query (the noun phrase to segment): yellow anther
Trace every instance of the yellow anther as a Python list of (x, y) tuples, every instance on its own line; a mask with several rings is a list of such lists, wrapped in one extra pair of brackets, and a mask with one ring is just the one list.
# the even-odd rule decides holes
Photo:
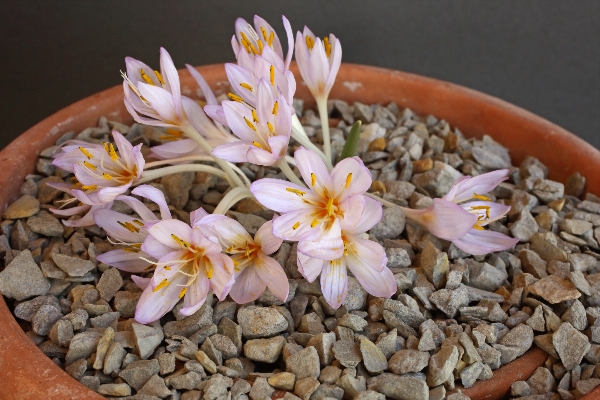
[(333, 198), (329, 198), (327, 204), (326, 208), (329, 216), (333, 215), (333, 203), (334, 199)]
[(229, 93), (227, 94), (230, 99), (237, 102), (243, 102), (243, 98), (232, 93)]
[(108, 150), (107, 151), (113, 161), (117, 161), (118, 160), (118, 156), (114, 148), (114, 146), (111, 142), (108, 146)]
[(252, 110), (251, 112), (253, 119), (254, 122), (259, 122), (258, 117), (258, 116), (255, 110)]
[(253, 44), (249, 44), (251, 50), (254, 55), (258, 55), (260, 54), (259, 52)]
[(150, 77), (145, 73), (144, 69), (141, 69), (140, 72), (142, 79), (148, 84), (154, 86), (154, 83)]
[(172, 239), (176, 242), (181, 246), (187, 248), (190, 246), (187, 242), (181, 239), (174, 234), (171, 234)]
[(233, 245), (231, 245), (225, 249), (225, 252), (230, 253), (232, 253), (235, 248), (235, 246)]
[(243, 117), (243, 118), (248, 126), (249, 127), (254, 131), (256, 132), (257, 129), (256, 128), (246, 117)]
[(315, 186), (316, 182), (316, 175), (313, 173), (311, 173), (311, 185), (314, 186)]
[(326, 56), (329, 57), (331, 53), (331, 45), (329, 42), (328, 36), (323, 39), (324, 49), (325, 47)]
[(183, 298), (185, 294), (187, 291), (187, 287), (183, 287), (185, 288), (182, 288), (178, 296), (179, 299)]
[(481, 226), (477, 224), (476, 223), (473, 227), (474, 229), (479, 230), (483, 230), (485, 229)]
[(313, 50), (312, 49), (314, 45), (314, 39), (311, 37), (307, 35), (305, 39), (306, 43), (307, 46), (309, 50)]
[(113, 178), (110, 174), (106, 173), (103, 173), (103, 177), (107, 180), (111, 180)]
[(299, 228), (300, 224), (300, 222), (296, 222), (293, 226), (292, 228), (293, 230), (297, 230)]
[(314, 218), (310, 225), (312, 229), (313, 228), (317, 225), (318, 225), (319, 221), (316, 217), (315, 220)]
[(250, 91), (251, 92), (253, 91), (253, 87), (250, 85), (246, 83), (240, 83), (240, 86)]
[(286, 188), (286, 191), (293, 193), (299, 196), (302, 196), (307, 193), (303, 191), (298, 189), (292, 188)]
[(274, 32), (271, 32), (267, 41), (268, 46), (272, 46), (272, 45), (274, 38)]
[(473, 198), (485, 201), (490, 201), (492, 200), (488, 198), (488, 197), (474, 193), (473, 196)]
[(259, 143), (255, 141), (252, 142), (252, 143), (254, 146), (262, 149), (263, 148), (260, 143)]
[(97, 167), (96, 166), (92, 164), (87, 161), (85, 161), (84, 160), (83, 165), (86, 167), (93, 170), (97, 170)]
[(171, 269), (171, 267), (167, 265), (168, 266), (164, 266), (164, 269), (168, 271), (172, 270)]
[(247, 41), (242, 40), (241, 43), (246, 50), (248, 54), (249, 53), (251, 52), (251, 51), (247, 43), (245, 42)]
[(107, 142), (103, 142), (103, 146), (105, 151), (108, 153), (109, 153), (109, 143)]
[(129, 231), (133, 233), (139, 233), (140, 231), (140, 229), (134, 225), (132, 223), (128, 222), (117, 221), (118, 224)]
[(277, 116), (278, 112), (278, 104), (277, 100), (274, 104), (272, 111), (272, 114), (276, 116)]
[(94, 184), (95, 185), (83, 185), (80, 187), (84, 190), (93, 190), (91, 191), (97, 190), (98, 186)]
[(257, 43), (258, 43), (258, 50), (259, 54), (262, 54), (263, 48), (263, 44), (261, 40), (259, 39)]
[(270, 68), (270, 81), (273, 86), (275, 85), (275, 70), (273, 65), (271, 65)]
[(266, 29), (263, 27), (260, 28), (260, 29), (262, 33), (264, 40), (267, 41), (268, 39)]
[(93, 157), (93, 156), (89, 151), (82, 147), (79, 147), (80, 151), (89, 159), (92, 159)]
[(211, 279), (213, 275), (213, 270), (212, 266), (209, 266), (209, 267), (205, 269), (205, 272), (208, 279)]
[(140, 249), (134, 247), (128, 246), (129, 247), (124, 247), (122, 250), (126, 252), (133, 253), (139, 253), (140, 251)]
[(165, 83), (162, 77), (162, 76), (158, 70), (154, 70), (154, 72), (157, 78), (161, 85), (165, 85)]
[(167, 134), (159, 137), (159, 139), (164, 140), (178, 140), (184, 138), (184, 136), (182, 132), (176, 129), (171, 128), (167, 128), (165, 133)]
[(133, 219), (132, 222), (140, 226), (144, 226), (144, 223), (142, 221), (135, 219)]
[(247, 44), (249, 45), (251, 43), (247, 37), (244, 32), (240, 32), (240, 33), (242, 37), (242, 41), (243, 41)]
[(245, 255), (248, 259), (249, 258), (252, 251), (251, 250), (248, 244), (248, 242), (246, 242)]
[(269, 122), (267, 122), (267, 124), (268, 128), (271, 133), (274, 133), (274, 129), (273, 125)]
[(170, 285), (170, 283), (166, 278), (158, 284), (153, 290), (155, 292), (161, 289)]
[(470, 206), (471, 210), (485, 210), (486, 218), (490, 218), (490, 206)]
[(351, 173), (350, 172), (347, 176), (345, 184), (345, 188), (348, 188), (352, 180), (352, 178), (353, 174)]

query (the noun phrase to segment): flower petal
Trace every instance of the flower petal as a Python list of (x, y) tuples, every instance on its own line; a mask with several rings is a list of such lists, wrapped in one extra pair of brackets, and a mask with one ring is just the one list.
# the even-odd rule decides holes
[(359, 194), (353, 196), (347, 197), (339, 204), (340, 211), (343, 213), (343, 217), (339, 218), (341, 226), (343, 230), (353, 229), (360, 220), (363, 213), (364, 205), (365, 200), (366, 196)]
[(211, 254), (206, 256), (206, 260), (207, 266), (213, 267), (213, 274), (210, 280), (210, 284), (214, 294), (215, 294), (220, 301), (223, 301), (227, 296), (234, 282), (234, 273), (233, 275), (234, 265), (230, 257), (223, 254)]
[[(321, 235), (322, 229), (320, 225), (311, 228), (312, 217), (304, 210), (294, 212), (290, 212), (283, 214), (273, 221), (273, 234), (285, 240), (295, 241), (306, 240), (316, 240)], [(339, 232), (339, 224), (337, 227)]]
[(317, 197), (308, 192), (306, 188), (287, 181), (276, 179), (264, 178), (251, 183), (250, 190), (260, 204), (277, 212), (283, 213), (294, 212), (300, 210), (308, 210), (315, 207), (304, 201), (304, 199), (318, 201)]
[(457, 203), (471, 199), (476, 195), (482, 195), (491, 191), (502, 182), (509, 178), (508, 177), (509, 169), (502, 169), (472, 177), (462, 177), (458, 179), (448, 193), (442, 198), (445, 200), (452, 201)]
[(179, 117), (182, 115), (181, 96), (180, 82), (177, 70), (171, 57), (167, 51), (161, 47), (160, 50), (160, 65), (162, 74), (164, 75), (165, 89), (171, 93), (174, 103), (176, 113)]
[(313, 189), (320, 197), (325, 197), (325, 191), (332, 195), (333, 193), (333, 186), (330, 174), (325, 164), (317, 154), (310, 150), (308, 150), (301, 146), (294, 152), (294, 157), (296, 161), (296, 165), (308, 187)]
[(253, 106), (256, 105), (256, 101), (257, 88), (253, 86), (255, 83), (252, 74), (240, 66), (232, 63), (225, 63), (225, 70), (229, 81), (233, 90), (237, 93), (248, 103)]
[(363, 196), (363, 209), (360, 218), (353, 228), (345, 229), (345, 231), (353, 235), (357, 235), (368, 231), (378, 223), (381, 219), (383, 215), (382, 204), (378, 201), (372, 198), (367, 196)]
[(136, 165), (136, 160), (133, 155), (133, 151), (134, 147), (132, 145), (119, 131), (113, 130), (112, 133), (116, 146), (118, 150), (118, 156), (122, 158), (127, 166), (131, 166)]
[(248, 153), (251, 148), (255, 146), (249, 143), (244, 141), (239, 140), (237, 141), (223, 144), (214, 148), (212, 151), (212, 155), (230, 162), (238, 163), (239, 162), (250, 162), (248, 157)]
[(251, 142), (256, 141), (258, 137), (256, 132), (249, 126), (248, 122), (252, 124), (253, 118), (251, 111), (248, 107), (240, 103), (232, 101), (224, 101), (222, 104), (227, 124), (235, 135), (242, 140), (246, 142)]
[(151, 284), (144, 290), (140, 298), (136, 307), (135, 320), (142, 324), (148, 324), (159, 319), (172, 309), (178, 302), (181, 289), (181, 285), (185, 285), (187, 278), (184, 274), (175, 274), (171, 279), (166, 282), (170, 283), (165, 287), (158, 289)]
[(324, 298), (331, 307), (335, 309), (338, 309), (345, 299), (348, 292), (348, 279), (346, 267), (344, 259), (325, 262), (321, 275), (320, 283)]
[(151, 147), (152, 155), (157, 158), (162, 160), (167, 159), (171, 159), (183, 157), (194, 156), (207, 155), (206, 151), (199, 146), (193, 139), (180, 139)]
[(268, 151), (262, 149), (255, 146), (249, 146), (247, 154), (247, 161), (252, 164), (266, 166), (270, 166), (274, 164), (279, 161), (280, 157), (275, 155)]
[(146, 271), (151, 265), (150, 263), (140, 258), (141, 257), (148, 258), (147, 254), (143, 252), (136, 252), (126, 251), (122, 249), (116, 249), (97, 256), (97, 260), (105, 264), (115, 267), (120, 270), (133, 273), (138, 273)]
[(319, 237), (311, 240), (300, 240), (298, 244), (298, 251), (310, 257), (328, 260), (334, 260), (340, 258), (344, 253), (344, 243), (341, 236), (341, 230), (339, 220), (336, 219), (330, 226), (323, 230)]
[(158, 260), (165, 256), (167, 254), (173, 251), (173, 248), (166, 245), (160, 242), (155, 238), (151, 235), (148, 235), (144, 241), (141, 248), (144, 252), (148, 254), (152, 257)]
[(228, 126), (226, 118), (221, 105), (213, 105), (209, 104), (204, 107), (204, 110), (208, 117), (212, 118), (213, 120), (222, 124), (223, 125)]
[(128, 243), (142, 243), (147, 236), (147, 232), (135, 217), (107, 209), (99, 209), (94, 212), (94, 219), (97, 225), (104, 229), (109, 236), (121, 241)]
[(143, 97), (147, 99), (156, 113), (160, 120), (169, 124), (178, 125), (181, 121), (175, 107), (171, 93), (161, 87), (153, 86), (143, 83), (139, 83), (138, 88)]
[(131, 278), (137, 286), (143, 290), (145, 290), (151, 283), (151, 279), (142, 277), (141, 276), (131, 275)]
[(239, 304), (245, 304), (257, 300), (264, 291), (266, 287), (265, 283), (260, 278), (260, 277), (254, 268), (246, 267), (237, 276), (229, 294), (234, 301)]
[(325, 266), (330, 261), (310, 257), (298, 252), (297, 257), (297, 264), (298, 270), (302, 275), (308, 282), (313, 282), (316, 278), (321, 273)]
[[(171, 219), (171, 213), (166, 202), (164, 194), (161, 190), (149, 185), (141, 185), (132, 190), (132, 194), (140, 196), (150, 200), (157, 204), (159, 207), (161, 215), (161, 219)], [(146, 217), (155, 219), (153, 212), (151, 218), (149, 214), (146, 215)], [(137, 209), (136, 211), (143, 219), (145, 216), (140, 214), (140, 213)], [(145, 208), (151, 212), (147, 207)]]
[(200, 208), (190, 213), (190, 225), (193, 227), (199, 227), (199, 225), (204, 218), (209, 215), (203, 208)]
[(397, 286), (393, 274), (386, 265), (387, 261), (384, 249), (378, 244), (372, 241), (354, 237), (345, 260), (347, 266), (366, 291), (372, 295), (378, 297), (390, 297), (397, 291)]
[(199, 275), (192, 284), (188, 287), (184, 297), (183, 307), (178, 311), (182, 314), (187, 316), (191, 315), (200, 309), (205, 302), (210, 288), (209, 280), (205, 276)]
[(333, 185), (334, 196), (338, 198), (339, 201), (342, 201), (346, 198), (358, 194), (363, 194), (370, 188), (372, 181), (371, 175), (368, 169), (358, 157), (351, 157), (340, 161), (333, 169), (331, 173), (331, 177)]
[(474, 201), (460, 204), (463, 209), (478, 216), (479, 220), (477, 225), (484, 226), (492, 222), (502, 218), (507, 214), (511, 207), (511, 206), (496, 203), (487, 201)]
[(208, 84), (199, 71), (189, 64), (185, 64), (187, 69), (199, 86), (201, 91), (205, 98), (207, 105), (217, 105), (218, 102), (212, 90)]
[(199, 226), (205, 236), (209, 238), (212, 237), (216, 237), (220, 245), (225, 249), (232, 247), (235, 248), (245, 248), (247, 243), (254, 243), (253, 239), (243, 226), (237, 221), (223, 215), (214, 214), (212, 215), (207, 215), (202, 221)]
[(466, 234), (458, 239), (452, 241), (458, 248), (472, 255), (483, 255), (498, 251), (502, 251), (512, 248), (518, 241), (518, 239), (509, 237), (501, 233), (489, 230), (482, 230), (472, 229)]
[(188, 243), (192, 243), (192, 228), (184, 222), (177, 220), (172, 219), (159, 222), (148, 229), (149, 234), (161, 243), (173, 249), (177, 249), (178, 250), (184, 248), (180, 242), (176, 241), (172, 235), (176, 235), (180, 239)]
[(258, 251), (253, 267), (248, 267), (245, 269), (253, 268), (262, 280), (275, 296), (279, 298), (283, 302), (285, 302), (289, 293), (289, 284), (288, 279), (281, 265), (274, 259), (265, 255), (262, 251)]
[(433, 205), (424, 210), (416, 210), (405, 208), (403, 210), (406, 216), (424, 225), (431, 233), (440, 238), (448, 240), (454, 240), (460, 238), (470, 230), (477, 220), (477, 216), (466, 211), (461, 207), (455, 203), (440, 199), (433, 199)]
[(254, 238), (254, 242), (261, 247), (262, 251), (265, 255), (269, 255), (275, 253), (280, 247), (283, 242), (281, 238), (275, 236), (272, 232), (273, 228), (272, 227), (273, 221), (268, 221), (261, 226), (256, 233)]

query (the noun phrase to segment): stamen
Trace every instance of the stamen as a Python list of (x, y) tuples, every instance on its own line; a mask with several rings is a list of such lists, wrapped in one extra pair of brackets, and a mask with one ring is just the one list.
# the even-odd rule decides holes
[(108, 147), (108, 151), (107, 151), (113, 161), (117, 161), (118, 160), (118, 156), (114, 148), (114, 146), (111, 142)]
[(144, 223), (143, 222), (136, 219), (135, 219), (133, 220), (132, 221), (132, 222), (138, 225), (143, 227), (144, 225)]
[(268, 39), (266, 31), (264, 27), (261, 27), (260, 29), (263, 35), (264, 40), (266, 41)]
[(473, 227), (474, 229), (479, 230), (483, 230), (485, 229), (481, 226), (477, 224), (476, 223)]
[(184, 296), (187, 291), (187, 287), (183, 287), (178, 296), (179, 300), (180, 299)]
[(80, 151), (89, 159), (92, 159), (93, 157), (93, 155), (88, 151), (84, 148), (83, 147), (79, 147)]
[(307, 35), (305, 39), (306, 43), (307, 46), (309, 50), (312, 50), (314, 45), (314, 39), (308, 35)]
[(172, 270), (171, 269), (171, 267), (167, 265), (168, 266), (164, 266), (164, 269), (168, 271)]
[(272, 114), (276, 116), (277, 116), (278, 112), (278, 104), (277, 100), (274, 104), (272, 111)]
[(96, 166), (92, 164), (87, 161), (85, 161), (84, 160), (83, 165), (90, 169), (95, 170), (93, 171), (97, 170), (97, 167)]
[(490, 219), (490, 206), (470, 206), (471, 210), (485, 210), (486, 218)]
[(117, 221), (118, 224), (129, 231), (133, 233), (139, 233), (140, 231), (140, 229), (134, 225), (132, 223), (128, 222)]
[(240, 34), (242, 38), (242, 40), (246, 42), (247, 45), (250, 45), (251, 43), (248, 38), (242, 30), (240, 33)]
[(300, 224), (299, 220), (298, 222), (295, 223), (292, 228), (293, 230), (297, 230), (299, 228)]
[(154, 83), (150, 77), (145, 73), (144, 69), (141, 69), (140, 72), (142, 78), (146, 83), (150, 85), (155, 86)]
[(262, 54), (263, 48), (263, 44), (261, 40), (258, 40), (258, 45), (259, 49), (258, 47), (259, 54)]
[(272, 31), (269, 36), (269, 37), (267, 41), (268, 46), (272, 46), (272, 45), (274, 38), (274, 32)]
[(255, 141), (252, 142), (252, 143), (254, 146), (262, 149), (263, 147), (260, 145), (261, 144)]
[(113, 178), (110, 174), (106, 173), (103, 173), (103, 177), (107, 180), (111, 180)]
[(316, 217), (315, 220), (314, 218), (310, 225), (312, 229), (313, 228), (317, 225), (318, 225), (319, 221)]
[(249, 127), (254, 131), (256, 132), (257, 130), (255, 126), (244, 116), (243, 118), (248, 126)]
[(311, 185), (314, 186), (315, 186), (316, 182), (316, 175), (313, 173), (311, 173)]
[(252, 110), (251, 113), (253, 117), (253, 121), (258, 123), (259, 122), (257, 114), (255, 110)]
[(331, 53), (331, 45), (329, 42), (329, 41), (328, 37), (324, 37), (323, 42), (326, 53), (326, 56), (329, 57)]
[(84, 190), (93, 190), (91, 191), (97, 190), (98, 186), (95, 184), (93, 185), (83, 185), (80, 187)]
[(240, 86), (250, 91), (251, 92), (253, 91), (253, 87), (250, 85), (246, 83), (242, 83), (244, 82), (240, 83)]
[(250, 49), (247, 42), (243, 40), (241, 40), (241, 43), (246, 50), (248, 54), (252, 51)]
[(273, 133), (274, 133), (274, 129), (273, 125), (269, 122), (267, 122), (267, 126), (268, 126), (270, 132)]
[(286, 188), (286, 191), (293, 193), (299, 196), (302, 196), (307, 193), (298, 189), (292, 188)]
[(258, 55), (260, 54), (256, 48), (253, 44), (249, 44), (250, 48), (254, 55)]
[(491, 199), (489, 199), (489, 198), (482, 195), (480, 195), (476, 193), (474, 193), (473, 196), (473, 198), (485, 201), (491, 201)]
[(178, 243), (179, 245), (183, 247), (188, 248), (190, 247), (190, 244), (176, 236), (175, 234), (171, 234), (172, 239)]
[(232, 93), (229, 93), (227, 94), (230, 99), (237, 102), (243, 102), (243, 98)]
[(211, 266), (206, 269), (205, 270), (206, 275), (208, 279), (211, 279), (213, 275), (213, 270), (212, 266)]
[(154, 70), (154, 72), (157, 78), (161, 85), (165, 85), (165, 83), (162, 77), (162, 76), (158, 70)]
[(155, 292), (161, 289), (170, 285), (170, 283), (166, 278), (158, 284), (153, 290), (153, 292)]
[(225, 249), (225, 252), (230, 253), (232, 253), (234, 251), (235, 247), (233, 244), (231, 245)]
[(333, 198), (329, 198), (327, 204), (326, 208), (329, 216), (333, 215), (333, 203), (334, 199)]
[(345, 188), (348, 188), (352, 180), (352, 178), (353, 174), (351, 173), (350, 172), (347, 176), (345, 184)]
[(275, 85), (275, 72), (274, 67), (272, 64), (270, 67), (270, 81), (273, 86)]

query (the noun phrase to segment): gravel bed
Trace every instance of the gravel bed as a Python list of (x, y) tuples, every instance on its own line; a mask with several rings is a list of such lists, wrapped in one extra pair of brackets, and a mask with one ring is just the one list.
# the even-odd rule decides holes
[[(275, 256), (290, 279), (290, 295), (284, 304), (267, 290), (255, 303), (240, 306), (231, 301), (218, 302), (211, 294), (202, 309), (187, 318), (178, 313), (181, 304), (159, 321), (145, 326), (133, 321), (135, 307), (141, 292), (127, 274), (96, 261), (96, 256), (114, 248), (100, 227), (67, 228), (47, 209), (61, 205), (69, 196), (47, 186), (48, 182), (72, 182), (71, 175), (51, 165), (54, 146), (42, 151), (34, 173), (21, 185), (21, 197), (4, 211), (0, 231), (0, 289), (27, 335), (38, 348), (75, 379), (107, 398), (193, 400), (255, 400), (267, 398), (277, 389), (286, 390), (285, 399), (461, 399), (467, 397), (459, 393), (446, 396), (458, 383), (467, 388), (479, 380), (489, 380), (496, 369), (513, 361), (535, 345), (549, 353), (548, 361), (527, 380), (513, 383), (510, 396), (514, 398), (575, 400), (600, 385), (600, 198), (589, 193), (582, 197), (586, 179), (577, 173), (564, 182), (549, 180), (547, 167), (531, 156), (518, 167), (512, 166), (508, 150), (486, 135), (482, 140), (465, 139), (459, 130), (432, 116), (422, 117), (393, 103), (383, 106), (329, 101), (330, 116), (340, 122), (331, 132), (333, 153), (339, 155), (354, 119), (363, 120), (358, 152), (373, 174), (372, 190), (394, 204), (426, 209), (435, 197), (442, 197), (460, 174), (475, 175), (501, 168), (510, 168), (510, 178), (488, 195), (492, 200), (513, 206), (506, 219), (489, 224), (491, 229), (520, 239), (514, 250), (472, 257), (406, 218), (400, 209), (385, 208), (383, 219), (370, 232), (371, 239), (383, 244), (399, 291), (390, 299), (370, 297), (351, 276), (348, 297), (337, 311), (324, 302), (318, 279), (310, 284), (296, 270), (296, 245), (285, 242)], [(189, 212), (203, 206), (210, 213), (228, 190), (227, 183), (200, 171), (167, 176), (150, 183), (165, 193), (175, 218), (189, 222)], [(135, 124), (130, 127), (101, 118), (98, 126), (63, 135), (56, 145), (73, 138), (95, 143), (109, 140), (111, 128), (120, 131), (133, 143), (161, 144), (162, 129)], [(229, 213), (252, 233), (274, 214), (246, 198)], [(314, 110), (302, 110), (302, 101), (295, 102), (303, 126), (317, 144), (321, 140), (320, 121)], [(267, 167), (243, 164), (242, 170), (251, 180), (284, 176)], [(133, 211), (117, 200), (114, 209), (128, 214)], [(292, 141), (289, 154), (298, 146)]]

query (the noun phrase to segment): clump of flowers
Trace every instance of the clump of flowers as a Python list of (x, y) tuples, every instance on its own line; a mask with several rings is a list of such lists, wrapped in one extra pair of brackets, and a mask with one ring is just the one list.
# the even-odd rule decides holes
[[(286, 55), (275, 31), (266, 21), (256, 15), (253, 26), (242, 19), (236, 20), (232, 46), (238, 63), (224, 65), (231, 87), (227, 100), (219, 102), (199, 72), (186, 65), (207, 102), (203, 109), (198, 102), (182, 95), (178, 72), (167, 50), (160, 49), (160, 70), (155, 70), (143, 62), (127, 57), (123, 84), (125, 106), (138, 123), (165, 128), (164, 143), (149, 150), (158, 161), (146, 163), (140, 145), (134, 146), (118, 132), (113, 132), (114, 143), (94, 144), (75, 141), (66, 142), (57, 154), (53, 165), (75, 174), (75, 184), (53, 184), (73, 197), (54, 213), (65, 216), (84, 215), (64, 221), (67, 226), (100, 225), (118, 248), (98, 256), (98, 260), (128, 273), (143, 290), (134, 319), (147, 324), (164, 316), (182, 300), (181, 315), (191, 315), (201, 307), (210, 291), (223, 301), (228, 295), (240, 305), (257, 300), (267, 289), (284, 303), (289, 293), (288, 279), (281, 265), (272, 256), (284, 241), (298, 242), (297, 269), (309, 283), (320, 277), (320, 285), (326, 302), (337, 309), (346, 301), (349, 273), (374, 297), (392, 297), (398, 289), (381, 243), (369, 239), (368, 231), (382, 219), (383, 207), (398, 207), (367, 192), (372, 183), (371, 173), (359, 157), (348, 156), (334, 165), (328, 130), (327, 100), (340, 66), (342, 50), (340, 41), (332, 33), (321, 40), (306, 27), (294, 38), (288, 19), (283, 18), (288, 44)], [(402, 208), (406, 216), (424, 225), (432, 234), (451, 242), (464, 251), (475, 255), (512, 248), (517, 240), (484, 228), (506, 214), (510, 207), (493, 202), (484, 195), (508, 177), (507, 169), (458, 179), (448, 193), (424, 210)], [(201, 208), (191, 213), (189, 223), (174, 218), (161, 191), (144, 183), (166, 175), (186, 171), (201, 171), (225, 179), (232, 186), (211, 215)], [(300, 74), (316, 100), (322, 123), (323, 151), (310, 140), (299, 121), (292, 105), (297, 82), (289, 67), (295, 49)], [(277, 213), (251, 236), (242, 224), (224, 215), (236, 202), (250, 197)], [(288, 180), (267, 178), (251, 182), (235, 163), (278, 167)], [(135, 212), (131, 216), (111, 209), (115, 200), (124, 202)], [(301, 144), (292, 158), (287, 155), (291, 137)], [(137, 197), (155, 202), (157, 214)], [(296, 165), (302, 179), (295, 174), (289, 163)]]

